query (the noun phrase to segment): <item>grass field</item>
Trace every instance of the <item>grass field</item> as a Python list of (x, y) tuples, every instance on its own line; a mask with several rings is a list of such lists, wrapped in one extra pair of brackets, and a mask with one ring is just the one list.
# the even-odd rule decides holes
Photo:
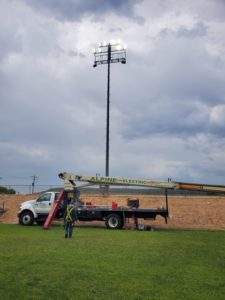
[(90, 299), (162, 299), (169, 300), (186, 299), (223, 300), (225, 293), (225, 231), (172, 230), (144, 231), (119, 230), (115, 231), (103, 228), (85, 227), (76, 228), (72, 239), (65, 239), (63, 228), (56, 226), (46, 231), (37, 226), (27, 227), (12, 225), (0, 224), (0, 299)]

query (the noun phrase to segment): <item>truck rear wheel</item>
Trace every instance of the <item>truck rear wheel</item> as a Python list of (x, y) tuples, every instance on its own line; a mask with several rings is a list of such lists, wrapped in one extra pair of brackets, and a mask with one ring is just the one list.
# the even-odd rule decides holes
[(121, 217), (117, 214), (111, 214), (107, 216), (105, 223), (107, 228), (112, 229), (119, 229), (123, 227), (123, 223)]
[(19, 217), (19, 223), (22, 225), (28, 226), (33, 225), (34, 221), (34, 217), (32, 212), (28, 211), (25, 211), (21, 213)]

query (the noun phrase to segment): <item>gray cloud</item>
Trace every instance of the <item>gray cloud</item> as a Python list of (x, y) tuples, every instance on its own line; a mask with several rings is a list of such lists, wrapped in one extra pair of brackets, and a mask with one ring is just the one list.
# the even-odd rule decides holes
[(9, 53), (14, 52), (20, 52), (21, 50), (22, 45), (21, 44), (20, 37), (14, 32), (9, 32), (11, 33), (9, 36), (9, 33), (5, 27), (5, 30), (2, 30), (0, 34), (0, 44), (2, 45), (0, 51), (0, 60), (4, 59)]
[[(203, 48), (199, 47), (199, 44), (192, 44), (188, 43), (184, 40), (178, 40), (173, 38), (160, 40), (146, 65), (139, 69), (135, 74), (135, 78), (143, 78), (138, 83), (134, 93), (133, 89), (129, 90), (130, 81), (125, 82), (125, 88), (127, 92), (127, 98), (119, 100), (117, 104), (125, 115), (129, 116), (126, 120), (128, 125), (123, 131), (125, 138), (132, 138), (150, 134), (164, 132), (181, 136), (203, 132), (207, 132), (217, 134), (221, 136), (222, 131), (215, 128), (215, 124), (210, 123), (210, 114), (213, 108), (217, 105), (223, 104), (225, 92), (223, 77), (225, 73), (218, 69), (215, 63), (216, 58), (207, 54)], [(225, 69), (225, 65), (222, 61), (221, 69)], [(130, 106), (125, 105), (129, 102)]]
[(224, 22), (225, 12), (225, 4), (224, 0), (218, 0), (214, 1), (208, 0), (206, 1), (197, 1), (196, 6), (196, 8), (197, 12), (207, 20), (219, 22)]
[(183, 37), (190, 38), (194, 38), (204, 36), (206, 36), (207, 32), (207, 26), (202, 22), (198, 22), (192, 29), (188, 29), (184, 27), (184, 28), (181, 27), (178, 31), (177, 35), (183, 38)]
[(98, 16), (102, 18), (105, 13), (111, 12), (129, 17), (134, 17), (134, 5), (142, 1), (138, 0), (127, 0), (123, 1), (117, 0), (99, 0), (95, 1), (89, 0), (84, 1), (74, 0), (62, 1), (64, 0), (49, 0), (45, 1), (31, 0), (23, 0), (32, 7), (57, 18), (63, 20), (77, 21), (81, 19), (86, 16)]

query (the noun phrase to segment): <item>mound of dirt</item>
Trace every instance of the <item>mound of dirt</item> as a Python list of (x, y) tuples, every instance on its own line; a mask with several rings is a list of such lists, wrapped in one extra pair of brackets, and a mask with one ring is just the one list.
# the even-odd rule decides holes
[[(164, 219), (159, 216), (156, 221), (139, 220), (139, 223), (152, 226), (159, 228), (187, 228), (210, 229), (216, 229), (225, 230), (225, 196), (169, 196), (169, 209), (171, 217), (168, 222), (168, 224), (165, 224)], [(4, 207), (6, 211), (5, 213), (0, 215), (0, 223), (16, 224), (18, 223), (17, 214), (21, 203), (27, 200), (38, 198), (38, 195), (0, 195), (0, 207)], [(82, 195), (82, 201), (87, 202), (92, 202), (92, 204), (101, 205), (111, 205), (114, 201), (120, 206), (126, 207), (128, 195), (112, 195), (106, 198), (99, 195)], [(165, 200), (164, 196), (155, 196), (131, 195), (130, 199), (139, 198), (140, 204), (140, 208), (152, 208), (165, 207)]]

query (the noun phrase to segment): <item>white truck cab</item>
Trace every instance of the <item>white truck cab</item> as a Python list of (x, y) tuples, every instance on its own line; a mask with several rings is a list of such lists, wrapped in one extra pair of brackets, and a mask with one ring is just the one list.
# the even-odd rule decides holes
[[(45, 221), (52, 207), (54, 202), (57, 198), (59, 194), (59, 192), (45, 192), (45, 193), (41, 195), (38, 199), (34, 200), (29, 200), (22, 203), (20, 207), (19, 214), (18, 212), (19, 223), (23, 225), (31, 225), (36, 221), (37, 224), (43, 224)], [(60, 210), (59, 213), (60, 215)]]

